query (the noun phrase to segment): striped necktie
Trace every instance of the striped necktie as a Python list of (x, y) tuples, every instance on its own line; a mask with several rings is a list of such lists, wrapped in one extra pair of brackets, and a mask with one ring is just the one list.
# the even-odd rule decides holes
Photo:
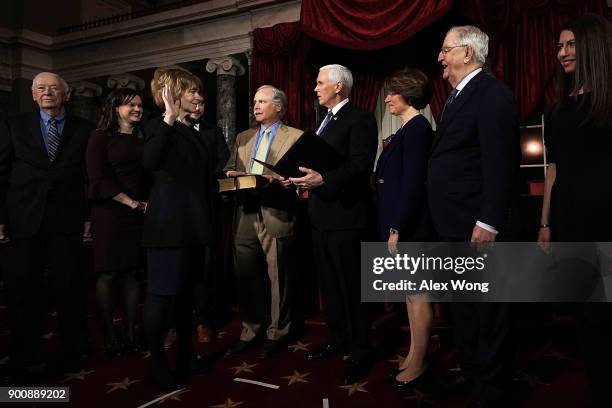
[(60, 137), (56, 118), (50, 118), (48, 122), (49, 127), (48, 128), (48, 134), (47, 147), (49, 159), (53, 162), (55, 158), (59, 145), (60, 141)]
[[(256, 151), (255, 158), (258, 160), (265, 162), (268, 150), (270, 140), (270, 136), (271, 130), (269, 128), (264, 130), (263, 134)], [(264, 167), (260, 163), (253, 161), (251, 168), (251, 174), (263, 174)]]

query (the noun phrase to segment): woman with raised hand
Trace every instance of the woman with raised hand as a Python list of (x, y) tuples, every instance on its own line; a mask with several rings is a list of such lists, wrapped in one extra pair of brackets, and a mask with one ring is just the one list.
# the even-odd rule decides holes
[[(199, 78), (179, 68), (156, 71), (151, 84), (152, 93), (157, 105), (165, 111), (163, 116), (149, 121), (145, 127), (145, 147), (143, 157), (143, 166), (152, 173), (154, 179), (145, 216), (143, 245), (147, 248), (148, 282), (144, 316), (145, 335), (151, 354), (151, 364), (149, 368), (149, 379), (161, 388), (172, 389), (179, 387), (188, 375), (206, 369), (200, 358), (191, 351), (193, 288), (202, 277), (215, 237), (212, 216), (213, 175), (208, 164), (209, 154), (200, 135), (193, 127), (191, 116), (198, 108), (203, 87)], [(175, 369), (171, 370), (167, 365), (164, 353), (164, 339), (171, 321), (176, 327), (178, 349)]]

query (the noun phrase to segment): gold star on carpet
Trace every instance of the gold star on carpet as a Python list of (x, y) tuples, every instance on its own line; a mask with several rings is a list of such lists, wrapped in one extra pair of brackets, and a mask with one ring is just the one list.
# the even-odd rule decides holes
[(57, 335), (55, 332), (51, 331), (43, 335), (42, 337), (47, 340), (50, 340)]
[(367, 383), (368, 382), (363, 382), (361, 383), (357, 382), (352, 384), (341, 386), (338, 387), (344, 389), (348, 390), (348, 396), (352, 396), (354, 394), (358, 392), (369, 392), (364, 388), (363, 388)]
[(567, 352), (560, 352), (553, 350), (551, 350), (544, 354), (545, 357), (549, 357), (554, 359), (558, 361), (575, 361), (575, 360), (567, 355)]
[[(172, 400), (182, 402), (180, 395), (185, 393), (189, 391), (188, 389), (184, 389), (167, 396), (159, 401), (158, 401), (156, 405), (159, 405), (167, 401)], [(161, 395), (156, 395), (157, 398), (161, 397), (166, 394), (159, 394)]]
[(311, 373), (300, 373), (294, 369), (293, 374), (293, 375), (289, 376), (285, 376), (281, 377), (281, 378), (289, 380), (288, 385), (289, 386), (299, 382), (307, 383), (309, 381), (304, 378), (310, 374)]
[(221, 331), (217, 334), (217, 338), (221, 339), (222, 338), (228, 333), (225, 331)]
[(310, 344), (311, 343), (307, 343), (305, 344), (299, 341), (296, 342), (298, 343), (291, 345), (290, 344), (287, 348), (293, 350), (291, 351), (296, 352), (300, 350), (303, 351), (309, 351), (308, 347)]
[(115, 391), (119, 389), (126, 390), (128, 390), (128, 386), (132, 384), (141, 381), (139, 380), (130, 380), (127, 376), (123, 381), (119, 382), (111, 383), (106, 384), (112, 388), (107, 392), (107, 394)]
[(242, 401), (235, 402), (228, 398), (227, 398), (225, 402), (221, 404), (214, 405), (208, 406), (211, 408), (234, 408), (245, 403)]
[(456, 367), (447, 369), (447, 371), (457, 373), (462, 371), (461, 367), (458, 364)]
[(85, 376), (92, 373), (96, 371), (97, 370), (90, 370), (88, 371), (84, 369), (83, 369), (78, 372), (65, 374), (65, 378), (62, 382), (67, 382), (69, 381), (78, 379), (79, 380), (85, 380)]
[(397, 354), (395, 359), (386, 360), (389, 362), (398, 364), (398, 365), (402, 363), (405, 359), (405, 357), (401, 355)]
[(530, 387), (531, 388), (533, 388), (539, 385), (548, 386), (550, 386), (550, 384), (542, 382), (538, 376), (527, 374), (529, 373), (523, 372), (519, 372), (517, 376), (513, 379), (516, 380), (523, 381), (527, 383)]
[(44, 362), (41, 363), (36, 365), (28, 366), (26, 372), (29, 373), (38, 373), (43, 371), (49, 366)]
[(239, 366), (235, 366), (230, 368), (230, 369), (235, 370), (234, 375), (237, 375), (244, 372), (247, 373), (253, 373), (253, 372), (252, 368), (258, 365), (256, 364), (248, 364), (244, 362)]
[(435, 405), (435, 401), (432, 400), (429, 395), (415, 389), (413, 395), (406, 397), (405, 398), (405, 399), (418, 401), (417, 402), (417, 406), (421, 406), (422, 404)]
[(148, 351), (140, 353), (142, 354), (142, 359), (146, 359), (151, 357), (151, 353)]

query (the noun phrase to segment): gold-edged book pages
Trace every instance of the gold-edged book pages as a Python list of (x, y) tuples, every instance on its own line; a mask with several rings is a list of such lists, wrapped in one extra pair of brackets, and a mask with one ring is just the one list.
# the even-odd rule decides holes
[(253, 189), (258, 188), (266, 184), (267, 182), (266, 178), (260, 175), (246, 175), (242, 176), (220, 179), (218, 179), (219, 185), (219, 193), (248, 189)]

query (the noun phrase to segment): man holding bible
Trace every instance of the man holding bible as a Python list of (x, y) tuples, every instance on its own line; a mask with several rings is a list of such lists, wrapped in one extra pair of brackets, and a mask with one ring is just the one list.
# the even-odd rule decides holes
[(366, 304), (360, 302), (360, 244), (364, 238), (367, 226), (367, 209), (370, 198), (369, 176), (372, 172), (378, 143), (377, 125), (373, 114), (359, 110), (348, 99), (353, 83), (352, 73), (345, 66), (334, 64), (320, 68), (315, 90), (320, 104), (328, 108), (328, 113), (317, 129), (317, 134), (343, 157), (343, 163), (331, 170), (319, 172), (315, 169), (300, 168), (306, 175), (302, 177), (288, 179), (299, 188), (310, 190), (308, 207), (312, 228), (312, 241), (329, 336), (327, 344), (323, 348), (306, 353), (306, 359), (324, 359), (348, 352), (351, 360), (345, 371), (344, 383), (354, 383), (367, 374), (369, 367), (369, 321)]
[[(264, 85), (257, 89), (253, 102), (254, 117), (259, 126), (239, 134), (225, 170), (227, 178), (249, 174), (263, 175), (269, 182), (261, 188), (238, 192), (235, 222), (234, 257), (240, 308), (243, 329), (239, 340), (225, 354), (229, 357), (250, 349), (259, 338), (267, 337), (260, 355), (264, 359), (281, 348), (283, 339), (287, 336), (291, 323), (289, 291), (290, 276), (289, 251), (294, 231), (296, 196), (295, 192), (283, 186), (277, 176), (252, 158), (274, 165), (298, 139), (303, 132), (283, 124), (281, 120), (287, 109), (287, 98), (284, 92), (270, 85)], [(268, 286), (270, 291), (270, 321), (266, 328), (266, 301)], [(265, 271), (262, 265), (267, 266), (267, 276)]]

